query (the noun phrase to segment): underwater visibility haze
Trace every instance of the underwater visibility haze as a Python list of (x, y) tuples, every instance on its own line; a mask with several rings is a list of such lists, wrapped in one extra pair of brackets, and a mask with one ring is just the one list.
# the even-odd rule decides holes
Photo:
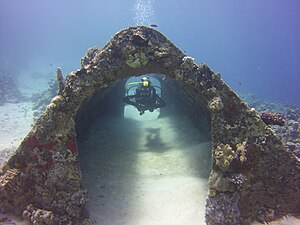
[[(88, 217), (80, 210), (86, 207), (91, 220), (84, 220), (86, 224), (163, 224), (220, 224), (215, 221), (236, 221), (264, 223), (284, 216), (281, 224), (300, 222), (288, 216), (278, 203), (274, 209), (262, 206), (261, 214), (254, 214), (262, 204), (274, 204), (269, 195), (264, 199), (266, 189), (274, 184), (274, 198), (284, 205), (294, 195), (277, 188), (286, 179), (288, 191), (299, 174), (293, 170), (300, 157), (300, 0), (138, 0), (0, 0), (0, 167), (3, 171), (13, 165), (22, 169), (30, 167), (36, 189), (52, 207), (65, 206), (72, 202), (67, 214), (60, 215), (58, 221), (79, 221)], [(156, 43), (160, 47), (156, 57), (163, 57), (166, 43), (169, 59), (149, 63), (150, 73), (140, 75), (138, 69), (146, 57), (143, 51), (135, 61), (126, 49), (138, 49), (143, 47), (146, 37), (154, 43), (146, 46), (152, 51)], [(48, 193), (36, 178), (40, 168), (47, 170), (45, 187), (66, 188), (69, 180), (80, 183), (79, 191), (60, 198), (59, 204), (51, 200), (53, 190)], [(146, 88), (153, 85), (162, 107), (140, 110), (135, 95), (140, 87)], [(117, 56), (101, 50), (108, 43), (118, 47), (125, 43), (124, 48), (126, 63), (121, 72), (133, 72), (141, 76), (134, 77), (130, 74), (123, 74), (113, 71), (112, 66), (119, 68)], [(201, 87), (204, 93), (198, 94), (197, 83), (181, 83), (178, 66), (192, 78), (195, 67), (201, 72)], [(23, 215), (24, 219), (37, 222), (42, 217), (33, 206), (28, 206)], [(13, 215), (0, 214), (0, 224), (28, 224)], [(253, 202), (253, 214), (240, 215), (240, 209), (247, 209), (247, 197)], [(277, 179), (276, 169), (264, 170), (268, 165), (276, 167), (274, 159), (280, 166), (281, 177)], [(47, 219), (57, 222), (51, 211), (44, 210)], [(29, 166), (21, 160), (23, 150), (28, 160), (34, 159)], [(288, 212), (294, 217), (299, 211), (288, 204)], [(173, 73), (160, 73), (162, 68), (172, 68)], [(0, 200), (6, 201), (2, 194), (8, 191), (3, 187), (0, 191)], [(113, 61), (97, 71), (96, 65)], [(81, 188), (81, 183), (88, 192), (91, 201), (87, 201), (87, 192)], [(92, 72), (80, 71), (79, 68), (89, 68)], [(40, 136), (35, 135), (43, 129), (47, 131)], [(6, 172), (0, 172), (0, 180), (6, 176)], [(73, 175), (72, 179), (64, 179), (69, 173)], [(76, 115), (68, 107), (76, 107)], [(250, 105), (249, 109), (237, 96)], [(171, 42), (166, 41), (159, 32), (166, 36)], [(18, 209), (18, 197), (13, 202)], [(105, 78), (98, 80), (103, 71)], [(73, 71), (68, 80), (64, 78)], [(95, 75), (92, 79), (87, 78), (90, 74)], [(107, 74), (113, 78), (107, 80)], [(5, 205), (6, 209), (14, 207)], [(277, 139), (272, 129), (281, 141)]]
[(299, 52), (300, 26), (299, 17), (300, 3), (296, 0), (285, 1), (281, 0), (249, 0), (243, 1), (231, 0), (227, 1), (191, 0), (183, 1), (175, 0), (123, 0), (100, 1), (92, 0), (41, 1), (35, 0), (22, 1), (12, 0), (1, 0), (0, 27), (1, 31), (0, 44), (0, 71), (16, 76), (34, 71), (44, 74), (54, 73), (55, 67), (60, 66), (66, 74), (79, 68), (79, 60), (91, 46), (103, 46), (118, 31), (129, 26), (157, 24), (157, 29), (163, 33), (188, 55), (193, 56), (198, 64), (203, 62), (210, 66), (215, 72), (220, 72), (224, 80), (236, 91), (243, 93), (252, 93), (256, 96), (300, 105), (299, 92), (300, 50)]

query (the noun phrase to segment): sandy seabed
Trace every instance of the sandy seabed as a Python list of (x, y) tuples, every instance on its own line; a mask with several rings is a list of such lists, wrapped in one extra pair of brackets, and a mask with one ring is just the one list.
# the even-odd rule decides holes
[(30, 130), (33, 123), (33, 119), (32, 102), (24, 102), (20, 103), (7, 103), (0, 107), (0, 129), (1, 133), (0, 138), (0, 169), (3, 163), (7, 160), (17, 147), (18, 147), (22, 140)]
[(111, 225), (123, 224), (164, 225), (171, 224), (175, 225), (188, 224), (204, 224), (205, 203), (208, 177), (211, 167), (211, 143), (203, 140), (203, 135), (196, 129), (192, 125), (188, 119), (183, 117), (166, 117), (152, 120), (149, 115), (141, 116), (137, 114), (136, 117), (119, 119), (108, 117), (98, 119), (90, 130), (88, 138), (83, 142), (79, 144), (79, 151), (83, 176), (83, 184), (89, 190), (91, 200), (87, 207), (91, 218), (96, 224)]

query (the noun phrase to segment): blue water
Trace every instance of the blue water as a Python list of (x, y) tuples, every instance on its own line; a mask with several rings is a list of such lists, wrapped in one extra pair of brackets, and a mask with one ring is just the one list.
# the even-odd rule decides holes
[(132, 25), (149, 25), (153, 23), (158, 25), (158, 29), (189, 55), (195, 58), (196, 62), (208, 64), (214, 71), (221, 72), (222, 78), (236, 91), (243, 93), (253, 93), (258, 97), (300, 105), (299, 91), (300, 77), (300, 1), (295, 0), (162, 0), (25, 0), (0, 0), (0, 72), (9, 73), (13, 76), (17, 76), (27, 70), (34, 70), (34, 66), (38, 64), (45, 70), (40, 73), (54, 72), (57, 66), (61, 66), (66, 74), (79, 68), (80, 59), (91, 46), (104, 46), (117, 31)]

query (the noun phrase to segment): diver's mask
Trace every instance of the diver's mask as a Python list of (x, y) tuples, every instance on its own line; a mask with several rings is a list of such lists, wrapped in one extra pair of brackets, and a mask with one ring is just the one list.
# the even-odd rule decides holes
[(142, 84), (145, 88), (146, 87), (149, 85), (149, 81), (145, 80), (142, 82)]

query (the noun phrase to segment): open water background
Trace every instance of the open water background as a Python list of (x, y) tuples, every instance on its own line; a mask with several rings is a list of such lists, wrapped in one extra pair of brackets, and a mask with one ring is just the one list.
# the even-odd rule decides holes
[(256, 97), (300, 105), (299, 93), (300, 67), (300, 21), (299, 17), (300, 2), (296, 0), (185, 0), (79, 0), (0, 0), (0, 72), (10, 74), (10, 76), (32, 79), (39, 77), (50, 78), (54, 76), (56, 67), (61, 66), (65, 74), (79, 68), (80, 58), (84, 55), (88, 48), (95, 45), (103, 47), (117, 31), (132, 25), (144, 25), (157, 24), (159, 30), (189, 55), (195, 58), (196, 62), (208, 64), (214, 71), (221, 72), (222, 78), (236, 91), (243, 93), (253, 93)]

